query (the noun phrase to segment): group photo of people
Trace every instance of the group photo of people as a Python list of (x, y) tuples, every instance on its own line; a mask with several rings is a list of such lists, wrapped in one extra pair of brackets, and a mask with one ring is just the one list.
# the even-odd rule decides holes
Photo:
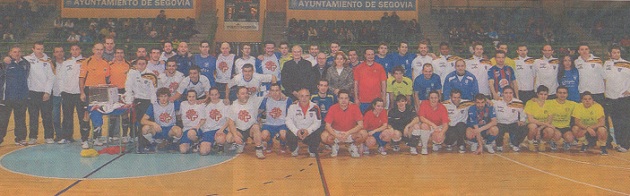
[[(160, 151), (206, 155), (228, 151), (242, 153), (247, 145), (253, 145), (256, 158), (262, 159), (275, 151), (280, 154), (336, 157), (343, 147), (352, 158), (373, 154), (387, 155), (408, 153), (412, 155), (445, 152), (471, 153), (475, 154), (530, 151), (589, 152), (594, 148), (600, 155), (607, 155), (610, 149), (625, 153), (630, 145), (628, 115), (624, 113), (630, 93), (630, 63), (621, 58), (621, 48), (615, 45), (608, 49), (609, 58), (603, 59), (592, 54), (587, 44), (578, 44), (576, 55), (562, 54), (557, 57), (551, 44), (535, 49), (523, 44), (510, 46), (506, 43), (499, 43), (489, 50), (480, 42), (473, 43), (473, 55), (461, 57), (452, 55), (449, 43), (441, 43), (436, 51), (429, 51), (429, 44), (425, 41), (414, 44), (399, 41), (395, 52), (389, 52), (390, 43), (380, 43), (378, 47), (361, 49), (345, 48), (339, 43), (299, 45), (266, 41), (259, 45), (261, 54), (251, 54), (253, 44), (216, 43), (219, 52), (214, 56), (210, 51), (214, 43), (203, 41), (195, 46), (182, 42), (176, 45), (166, 41), (156, 48), (137, 48), (136, 55), (128, 58), (111, 37), (87, 49), (75, 44), (68, 48), (36, 42), (27, 56), (27, 48), (12, 47), (0, 66), (0, 138), (5, 138), (8, 129), (14, 129), (16, 146), (37, 145), (40, 117), (44, 130), (43, 143), (63, 145), (79, 141), (84, 149), (116, 143), (139, 142), (137, 153), (152, 153)], [(110, 115), (106, 132), (102, 109), (90, 101), (91, 88), (105, 86), (117, 89), (120, 96), (117, 107), (134, 111), (120, 115)], [(74, 138), (74, 119), (78, 119), (80, 138)], [(528, 57), (528, 50), (541, 50), (542, 57)], [(516, 48), (517, 56), (507, 57), (509, 47)], [(189, 47), (199, 47), (199, 54), (190, 54)], [(46, 49), (53, 49), (51, 57), (44, 53)], [(91, 51), (91, 56), (83, 56), (83, 51)], [(233, 47), (241, 48), (237, 57)], [(14, 127), (8, 127), (11, 115)]]

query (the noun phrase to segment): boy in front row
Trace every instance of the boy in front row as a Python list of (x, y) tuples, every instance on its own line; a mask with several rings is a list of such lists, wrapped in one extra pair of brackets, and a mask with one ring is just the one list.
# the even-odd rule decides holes
[(150, 143), (153, 148), (155, 144), (167, 143), (164, 141), (172, 138), (174, 143), (178, 142), (182, 136), (182, 129), (176, 125), (176, 113), (180, 108), (180, 104), (176, 103), (172, 103), (167, 100), (170, 98), (170, 90), (167, 88), (159, 88), (156, 93), (159, 102), (150, 105), (141, 120), (142, 129), (142, 134)]

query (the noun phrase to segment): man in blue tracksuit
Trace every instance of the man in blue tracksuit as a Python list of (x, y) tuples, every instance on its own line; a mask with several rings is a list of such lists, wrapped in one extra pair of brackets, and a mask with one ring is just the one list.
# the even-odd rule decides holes
[(26, 146), (26, 116), (27, 102), (29, 91), (27, 80), (30, 69), (30, 63), (22, 57), (21, 50), (19, 47), (12, 47), (9, 53), (9, 57), (5, 57), (3, 62), (0, 66), (0, 143), (2, 143), (7, 131), (9, 119), (13, 111), (15, 128), (14, 132), (16, 145)]
[(455, 89), (459, 89), (462, 93), (460, 98), (468, 100), (473, 100), (474, 96), (479, 92), (478, 82), (475, 76), (471, 73), (466, 70), (466, 64), (464, 60), (457, 60), (456, 63), (456, 71), (451, 73), (446, 76), (443, 86), (443, 100), (450, 100), (450, 94), (451, 90)]

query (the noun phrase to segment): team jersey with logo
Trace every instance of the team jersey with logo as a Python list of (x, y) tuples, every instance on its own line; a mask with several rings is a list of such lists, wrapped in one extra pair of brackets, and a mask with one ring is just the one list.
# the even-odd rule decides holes
[(276, 126), (285, 125), (285, 121), (287, 113), (287, 108), (293, 103), (291, 99), (287, 98), (283, 100), (275, 100), (269, 97), (263, 99), (259, 109), (263, 111), (266, 117), (264, 123), (265, 125), (269, 125)]
[(473, 57), (467, 60), (466, 61), (466, 70), (473, 74), (477, 80), (478, 84), (479, 93), (481, 93), (489, 96), (490, 94), (488, 78), (488, 71), (491, 67), (489, 60), (484, 59), (480, 57), (473, 56)]
[(468, 110), (467, 126), (470, 127), (474, 127), (476, 124), (479, 128), (491, 122), (492, 118), (496, 118), (496, 114), (494, 109), (493, 106), (492, 106), (487, 105), (482, 108), (478, 108), (477, 106), (471, 106)]
[(254, 101), (250, 100), (245, 104), (242, 104), (236, 101), (229, 107), (229, 113), (228, 118), (234, 121), (236, 128), (240, 130), (244, 131), (248, 129), (257, 122), (258, 106)]
[(544, 106), (548, 106), (549, 113), (553, 116), (552, 123), (553, 126), (559, 128), (565, 128), (570, 127), (571, 117), (573, 111), (577, 103), (574, 102), (566, 99), (565, 103), (561, 104), (555, 99), (551, 100), (547, 100)]
[(216, 65), (216, 83), (228, 83), (232, 77), (233, 68), (235, 56), (234, 54), (230, 54), (226, 56), (219, 54), (217, 58)]
[(235, 61), (234, 70), (234, 74), (237, 75), (242, 73), (242, 69), (243, 65), (247, 64), (251, 64), (252, 65), (254, 70), (252, 71), (256, 72), (256, 66), (254, 66), (256, 63), (256, 58), (251, 56), (248, 56), (250, 57), (246, 59), (243, 57), (239, 58)]
[(534, 89), (534, 65), (535, 59), (530, 57), (518, 57), (515, 61), (515, 70), (514, 70), (518, 87), (520, 91), (533, 91)]
[(165, 71), (165, 63), (162, 61), (153, 62), (149, 61), (148, 60), (146, 69), (158, 76)]
[(173, 76), (169, 76), (165, 73), (160, 74), (158, 77), (158, 88), (162, 88), (163, 87), (168, 88), (171, 94), (173, 94), (177, 89), (182, 80), (185, 78), (183, 74), (184, 73), (178, 72), (180, 71), (175, 71), (175, 73)]
[(622, 59), (617, 60), (610, 60), (606, 61), (605, 66), (605, 71), (606, 87), (605, 94), (606, 98), (615, 99), (625, 97), (623, 93), (630, 90), (630, 62)]
[(156, 122), (159, 126), (166, 127), (175, 125), (176, 121), (176, 112), (180, 109), (180, 105), (178, 101), (177, 103), (169, 103), (165, 106), (163, 106), (158, 103), (154, 103), (150, 105), (149, 106), (146, 112), (146, 115), (149, 116), (149, 120)]
[(189, 76), (185, 78), (181, 81), (177, 90), (178, 93), (182, 94), (186, 91), (193, 90), (197, 93), (197, 98), (203, 97), (206, 94), (204, 93), (209, 91), (211, 87), (210, 81), (205, 76), (201, 75), (199, 75), (199, 79), (197, 82), (193, 82), (190, 78), (190, 76)]
[(583, 125), (587, 126), (591, 126), (597, 124), (600, 118), (604, 117), (604, 111), (603, 107), (599, 104), (595, 103), (591, 106), (587, 108), (585, 107), (583, 103), (581, 103), (576, 105), (574, 111), (573, 109), (572, 117), (577, 118), (575, 119), (580, 119)]
[(434, 73), (439, 75), (441, 80), (441, 85), (442, 83), (443, 85), (447, 75), (454, 71), (455, 71), (455, 63), (458, 59), (459, 60), (463, 58), (457, 56), (447, 55), (445, 56), (443, 55), (438, 58), (432, 61), (433, 69), (434, 69)]
[(199, 123), (202, 119), (206, 119), (205, 105), (201, 104), (198, 104), (192, 105), (187, 101), (185, 101), (181, 103), (180, 109), (181, 117), (183, 125), (183, 130), (188, 130), (198, 125)]
[(443, 104), (446, 108), (450, 120), (449, 122), (449, 126), (454, 126), (458, 124), (459, 123), (466, 123), (468, 116), (468, 110), (472, 104), (474, 106), (474, 102), (462, 99), (459, 104), (455, 104), (450, 100), (444, 101)]
[(331, 106), (338, 102), (335, 95), (333, 94), (328, 93), (323, 97), (319, 96), (319, 94), (315, 94), (311, 95), (311, 102), (312, 102), (319, 106), (319, 108), (321, 111), (322, 120), (324, 118), (325, 118), (327, 113)]
[(537, 120), (542, 122), (546, 122), (550, 114), (550, 113), (548, 109), (549, 106), (545, 103), (542, 107), (534, 100), (536, 99), (532, 99), (527, 102), (525, 106), (524, 111), (527, 115), (532, 117)]
[(494, 83), (489, 85), (493, 85), (495, 90), (498, 94), (500, 97), (502, 94), (503, 88), (506, 86), (510, 85), (510, 83), (516, 79), (514, 71), (510, 66), (505, 65), (501, 69), (497, 66), (492, 66), (488, 72), (488, 76), (489, 80), (494, 80)]
[(202, 127), (203, 132), (211, 131), (213, 130), (217, 130), (223, 127), (227, 123), (228, 113), (228, 107), (230, 107), (226, 105), (221, 101), (222, 102), (214, 103), (210, 103), (206, 106), (204, 110), (206, 114), (206, 121)]
[(499, 100), (492, 100), (496, 115), (498, 123), (503, 124), (508, 124), (517, 123), (518, 121), (525, 122), (526, 120), (526, 116), (523, 110), (524, 109), (524, 105), (522, 101), (517, 99), (512, 99), (509, 103), (501, 99)]
[(560, 60), (553, 57), (547, 58), (543, 57), (540, 59), (536, 59), (534, 66), (535, 84), (534, 89), (538, 89), (538, 86), (545, 85), (549, 90), (549, 95), (555, 95), (558, 84), (557, 77)]
[(251, 93), (250, 98), (258, 97), (262, 97), (266, 95), (268, 91), (265, 86), (261, 85), (264, 83), (268, 83), (271, 82), (273, 78), (272, 75), (264, 74), (253, 73), (253, 75), (251, 79), (250, 80), (246, 80), (242, 74), (238, 74), (228, 83), (228, 87), (239, 86), (243, 86), (248, 88), (250, 93), (251, 92), (256, 92), (252, 94)]
[(266, 56), (268, 55), (263, 55), (263, 59), (261, 62), (261, 64), (259, 73), (264, 74), (272, 75), (276, 76), (277, 80), (279, 81), (281, 80), (280, 75), (280, 71), (281, 71), (278, 58), (274, 55)]
[[(418, 55), (412, 62), (410, 67), (411, 67), (410, 73), (409, 71), (410, 76), (407, 76), (407, 74), (404, 75), (408, 77), (415, 78), (422, 74), (423, 65), (427, 63), (432, 63), (433, 61), (433, 59), (429, 56), (428, 55), (424, 56)], [(434, 65), (433, 65), (434, 67), (436, 66)]]
[(579, 89), (580, 93), (587, 91), (589, 91), (594, 94), (599, 94), (604, 93), (605, 89), (604, 80), (605, 75), (603, 65), (603, 63), (601, 59), (592, 55), (587, 59), (583, 59), (580, 57), (574, 61), (575, 65), (579, 72), (580, 83), (579, 84)]

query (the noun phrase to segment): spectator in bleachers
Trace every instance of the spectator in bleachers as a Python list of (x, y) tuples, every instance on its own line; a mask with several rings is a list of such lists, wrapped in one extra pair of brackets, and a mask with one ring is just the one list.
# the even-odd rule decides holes
[(70, 35), (66, 40), (67, 42), (72, 43), (76, 43), (80, 41), (81, 41), (81, 36), (75, 33), (75, 31), (72, 31), (71, 30)]

